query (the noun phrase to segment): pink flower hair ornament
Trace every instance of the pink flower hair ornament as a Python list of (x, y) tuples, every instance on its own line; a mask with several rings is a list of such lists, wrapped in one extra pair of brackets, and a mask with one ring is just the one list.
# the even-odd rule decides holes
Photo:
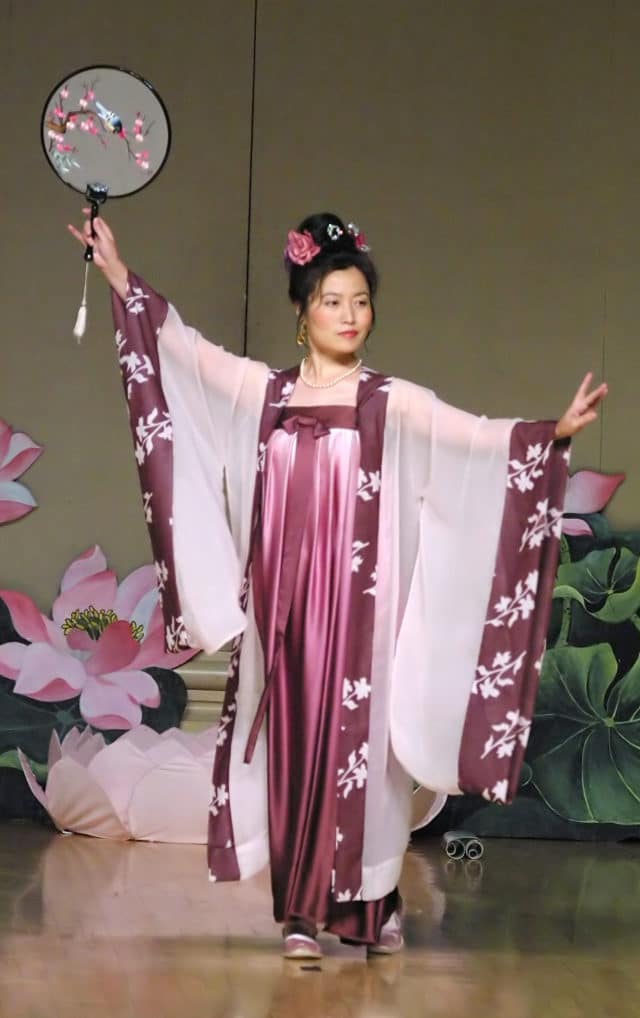
[[(321, 251), (322, 247), (316, 243), (310, 231), (306, 230), (301, 233), (294, 230), (289, 230), (287, 238), (287, 245), (284, 251), (285, 264), (305, 265), (312, 261)], [(353, 239), (356, 250), (368, 253), (370, 249), (365, 236), (354, 223), (348, 223), (347, 232)], [(330, 244), (336, 241), (344, 234), (344, 230), (337, 223), (329, 223), (326, 228), (327, 239)]]
[(309, 263), (321, 251), (321, 247), (315, 243), (311, 234), (308, 230), (302, 233), (292, 230), (288, 232), (288, 242), (284, 252), (285, 261), (301, 266)]

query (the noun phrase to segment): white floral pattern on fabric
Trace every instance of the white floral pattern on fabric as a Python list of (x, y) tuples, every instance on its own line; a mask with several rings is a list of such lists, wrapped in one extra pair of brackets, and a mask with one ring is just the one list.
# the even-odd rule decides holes
[(372, 580), (372, 586), (364, 590), (363, 593), (374, 597), (376, 596), (377, 586), (377, 563), (376, 567), (370, 575), (370, 579)]
[(513, 686), (515, 677), (520, 670), (526, 657), (526, 651), (521, 652), (517, 657), (513, 658), (510, 651), (496, 653), (490, 668), (479, 663), (471, 692), (474, 695), (479, 695), (486, 699), (499, 697), (502, 689), (507, 686)]
[(560, 540), (561, 516), (567, 477), (567, 448), (554, 440), (555, 421), (536, 422), (516, 422), (511, 430), (508, 460), (508, 473), (502, 521), (487, 614), (463, 731), (458, 764), (458, 786), (467, 793), (480, 794), (489, 801), (506, 804), (517, 794), (521, 769), (530, 730), (543, 655)]
[(357, 496), (364, 501), (369, 501), (379, 493), (381, 485), (381, 476), (379, 470), (368, 473), (360, 468), (358, 474), (358, 487)]
[(361, 790), (364, 786), (367, 778), (368, 768), (368, 743), (364, 742), (356, 753), (355, 750), (350, 753), (348, 759), (347, 768), (338, 768), (338, 778), (337, 785), (339, 795), (346, 799), (350, 794), (354, 787)]
[(561, 537), (563, 510), (549, 506), (549, 499), (544, 499), (536, 504), (536, 512), (527, 517), (527, 522), (531, 525), (525, 529), (521, 540), (520, 549), (521, 553), (526, 547), (530, 550), (540, 547), (544, 539), (550, 536)]
[(223, 712), (219, 720), (216, 739), (216, 746), (219, 747), (225, 743), (228, 737), (228, 729), (234, 719), (233, 716), (236, 712), (237, 708), (237, 704), (234, 702), (227, 705), (227, 711)]
[(118, 351), (118, 360), (121, 368), (123, 380), (126, 387), (127, 398), (131, 397), (133, 383), (143, 384), (148, 382), (150, 378), (154, 377), (155, 373), (150, 357), (145, 353), (141, 356), (135, 351), (124, 353), (128, 341), (122, 331), (118, 329), (115, 334), (115, 340)]
[(229, 800), (229, 793), (225, 784), (213, 788), (213, 793), (209, 808), (210, 813), (214, 816), (218, 816), (219, 812), (226, 807)]
[(276, 402), (270, 402), (269, 406), (273, 408), (281, 408), (287, 405), (296, 383), (292, 381), (288, 381), (283, 386), (280, 400)]
[[(344, 834), (338, 826), (336, 829), (336, 844), (335, 846), (337, 850), (344, 840)], [(335, 878), (335, 869), (333, 872)]]
[(489, 618), (485, 624), (495, 627), (499, 627), (507, 624), (510, 628), (520, 619), (525, 620), (529, 618), (535, 606), (534, 596), (537, 590), (538, 582), (538, 570), (533, 570), (527, 576), (525, 580), (518, 580), (512, 597), (506, 595), (501, 597), (494, 605), (494, 609), (497, 613), (493, 618)]
[(147, 491), (143, 493), (143, 504), (145, 519), (146, 523), (153, 523), (153, 516), (151, 504), (153, 496), (153, 493)]
[(511, 757), (518, 741), (523, 748), (527, 746), (531, 725), (531, 721), (521, 715), (518, 710), (506, 712), (505, 720), (491, 725), (494, 734), (487, 739), (481, 759), (483, 759), (491, 753), (495, 753), (499, 758)]
[(515, 487), (522, 493), (532, 490), (536, 481), (544, 476), (544, 470), (549, 458), (553, 443), (549, 442), (544, 448), (541, 442), (528, 446), (524, 463), (517, 459), (509, 460), (509, 469), (507, 481), (507, 488)]
[(507, 801), (508, 791), (508, 779), (501, 779), (490, 789), (486, 787), (482, 793), (482, 797), (491, 802), (504, 803)]
[(141, 314), (145, 309), (143, 302), (149, 300), (149, 295), (144, 293), (141, 287), (132, 286), (131, 293), (125, 297), (125, 305), (127, 313), (137, 315)]
[(258, 447), (257, 468), (257, 473), (262, 473), (264, 469), (267, 448), (265, 442), (260, 442)]
[(364, 559), (361, 553), (369, 546), (370, 542), (365, 542), (354, 539), (352, 547), (352, 572), (358, 572), (360, 567), (363, 563)]
[(154, 564), (158, 589), (162, 591), (165, 589), (169, 574), (165, 561), (157, 562), (157, 560)]
[(171, 650), (177, 651), (178, 649), (190, 646), (191, 644), (190, 636), (181, 615), (176, 618), (172, 618), (166, 628), (165, 633), (167, 647)]
[(135, 431), (137, 439), (135, 447), (135, 455), (139, 465), (143, 463), (147, 457), (151, 455), (154, 449), (154, 438), (172, 442), (172, 426), (168, 412), (164, 411), (159, 419), (157, 406), (145, 416), (139, 416)]
[(343, 693), (342, 706), (351, 711), (357, 710), (359, 702), (369, 698), (371, 691), (371, 686), (366, 677), (362, 677), (352, 682), (347, 677), (343, 681)]

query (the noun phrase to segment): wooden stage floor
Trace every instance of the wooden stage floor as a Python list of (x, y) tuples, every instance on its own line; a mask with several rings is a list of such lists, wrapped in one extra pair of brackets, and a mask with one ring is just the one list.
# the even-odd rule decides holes
[(635, 1018), (640, 1015), (640, 846), (499, 840), (488, 842), (482, 865), (447, 862), (436, 840), (418, 842), (407, 855), (401, 885), (406, 907), (404, 954), (366, 962), (363, 950), (345, 947), (330, 937), (321, 938), (327, 954), (321, 965), (286, 962), (280, 958), (280, 932), (271, 919), (269, 887), (266, 875), (235, 885), (210, 884), (206, 879), (203, 847), (104, 842), (77, 836), (64, 836), (28, 823), (0, 823), (0, 1018), (322, 1018), (467, 1018)]

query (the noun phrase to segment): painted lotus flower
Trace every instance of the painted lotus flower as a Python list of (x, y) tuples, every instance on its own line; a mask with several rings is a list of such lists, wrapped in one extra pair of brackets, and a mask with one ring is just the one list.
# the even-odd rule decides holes
[(593, 535), (593, 530), (587, 521), (576, 517), (601, 512), (606, 506), (626, 475), (622, 473), (608, 475), (591, 470), (581, 470), (569, 476), (564, 507), (563, 532), (570, 535)]
[(0, 419), (0, 524), (11, 522), (29, 513), (37, 504), (31, 493), (24, 485), (17, 483), (16, 479), (30, 467), (41, 454), (42, 447), (33, 442), (29, 436), (23, 433), (14, 431), (4, 420)]
[(101, 838), (203, 844), (207, 842), (208, 807), (211, 794), (211, 774), (216, 741), (217, 725), (199, 733), (189, 733), (173, 728), (159, 734), (143, 724), (107, 745), (102, 734), (73, 728), (61, 742), (54, 731), (50, 742), (48, 775), (45, 790), (40, 787), (26, 757), (20, 752), (20, 761), (30, 789), (59, 829)]
[(157, 682), (144, 669), (154, 666), (174, 669), (195, 655), (192, 649), (176, 654), (165, 652), (164, 628), (153, 565), (136, 569), (119, 586), (114, 572), (107, 569), (105, 556), (98, 546), (94, 546), (72, 562), (62, 578), (60, 592), (53, 605), (51, 618), (42, 614), (28, 596), (18, 592), (0, 590), (0, 596), (7, 606), (14, 629), (28, 643), (10, 642), (0, 645), (0, 673), (15, 683), (13, 692), (40, 701), (63, 701), (78, 697), (81, 716), (94, 727), (105, 729), (129, 729), (141, 724), (141, 706), (157, 707), (161, 699)]

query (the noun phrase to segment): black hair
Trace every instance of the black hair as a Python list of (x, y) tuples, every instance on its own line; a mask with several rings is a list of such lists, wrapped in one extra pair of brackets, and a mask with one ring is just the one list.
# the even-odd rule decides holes
[(300, 307), (302, 313), (306, 309), (309, 299), (317, 290), (322, 281), (329, 273), (354, 267), (360, 270), (367, 281), (371, 303), (373, 318), (375, 323), (375, 309), (373, 303), (378, 285), (378, 273), (368, 252), (357, 247), (355, 230), (346, 226), (338, 215), (326, 212), (311, 215), (304, 219), (297, 228), (298, 233), (308, 232), (321, 250), (311, 261), (304, 265), (298, 265), (286, 259), (286, 264), (289, 274), (289, 296), (291, 301)]

